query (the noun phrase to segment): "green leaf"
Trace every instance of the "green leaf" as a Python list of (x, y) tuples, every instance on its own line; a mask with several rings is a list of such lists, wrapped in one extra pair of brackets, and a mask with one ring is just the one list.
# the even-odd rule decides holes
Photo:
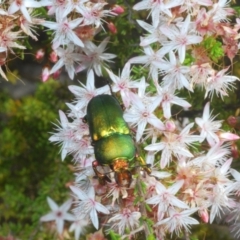
[(113, 231), (111, 229), (109, 232), (110, 239), (113, 240), (120, 240), (121, 238), (121, 236)]
[(217, 63), (224, 55), (224, 51), (222, 47), (222, 43), (216, 39), (216, 38), (212, 36), (209, 36), (205, 38), (201, 44), (206, 50), (208, 54), (208, 55), (211, 59), (212, 60)]
[(148, 240), (156, 240), (155, 236), (152, 234), (148, 236), (147, 239)]

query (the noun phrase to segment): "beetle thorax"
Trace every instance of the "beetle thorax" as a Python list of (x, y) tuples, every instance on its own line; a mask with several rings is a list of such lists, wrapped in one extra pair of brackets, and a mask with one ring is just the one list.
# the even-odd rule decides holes
[(132, 181), (132, 175), (129, 169), (128, 168), (128, 164), (127, 159), (120, 158), (122, 159), (116, 159), (111, 166), (115, 174), (115, 180), (118, 185), (122, 187), (127, 187), (128, 189)]
[(112, 168), (114, 172), (119, 171), (124, 169), (128, 169), (128, 164), (126, 160), (127, 159), (116, 159), (112, 164)]

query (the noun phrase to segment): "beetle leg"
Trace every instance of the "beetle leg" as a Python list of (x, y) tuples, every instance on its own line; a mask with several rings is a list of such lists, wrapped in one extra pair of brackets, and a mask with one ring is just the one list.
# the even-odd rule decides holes
[(100, 183), (101, 181), (103, 185), (105, 182), (105, 181), (110, 182), (111, 182), (111, 179), (106, 175), (102, 173), (97, 170), (97, 167), (100, 166), (98, 162), (99, 161), (94, 160), (96, 161), (93, 161), (92, 166), (94, 171), (96, 175), (100, 180)]
[(146, 164), (142, 157), (137, 155), (136, 153), (136, 157), (137, 161), (139, 161), (141, 167), (149, 174), (151, 174), (152, 171), (150, 167), (151, 167), (151, 164)]

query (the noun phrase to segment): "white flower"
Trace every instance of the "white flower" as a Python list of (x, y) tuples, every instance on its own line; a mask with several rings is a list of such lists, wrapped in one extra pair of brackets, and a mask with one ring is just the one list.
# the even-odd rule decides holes
[(162, 42), (163, 46), (160, 51), (162, 54), (166, 54), (168, 52), (172, 50), (177, 50), (178, 52), (179, 58), (181, 63), (185, 60), (186, 48), (188, 45), (200, 43), (201, 42), (203, 38), (200, 36), (195, 35), (189, 32), (190, 29), (191, 31), (190, 24), (190, 15), (188, 15), (183, 23), (178, 28), (174, 27), (171, 25), (164, 25), (160, 27), (160, 29), (164, 35), (165, 34), (170, 40), (171, 41)]
[(149, 100), (144, 102), (140, 99), (138, 95), (132, 94), (132, 107), (124, 112), (124, 119), (128, 122), (135, 126), (137, 126), (136, 141), (140, 140), (143, 134), (147, 124), (148, 123), (154, 126), (157, 125), (162, 126), (162, 129), (164, 129), (164, 125), (153, 113), (153, 112), (156, 108), (158, 106), (158, 102), (153, 99), (148, 98), (150, 99)]
[(236, 191), (236, 195), (239, 195), (240, 193), (240, 174), (237, 170), (233, 169), (230, 169), (230, 171), (235, 180), (236, 181), (232, 184), (231, 189), (234, 189), (232, 190)]
[(80, 9), (78, 8), (85, 5), (83, 4), (88, 2), (88, 0), (69, 0), (66, 2), (68, 2), (70, 6), (69, 8), (69, 12), (73, 12), (75, 9), (77, 12), (77, 9)]
[[(20, 18), (21, 28), (24, 32), (26, 34), (29, 36), (30, 36), (36, 41), (38, 40), (36, 36), (37, 34), (35, 30), (33, 29), (35, 25), (40, 24), (43, 22), (44, 22), (44, 20), (36, 18), (31, 18), (32, 22), (27, 21), (24, 17), (25, 16), (21, 16)], [(32, 13), (31, 11), (30, 13)]]
[(159, 23), (159, 17), (162, 12), (170, 17), (172, 17), (171, 8), (178, 6), (182, 4), (183, 0), (178, 0), (166, 1), (157, 1), (147, 0), (143, 0), (134, 5), (133, 8), (135, 10), (142, 10), (146, 9), (147, 10), (151, 10), (152, 19), (154, 20), (153, 23), (156, 27)]
[(109, 40), (109, 37), (107, 37), (101, 42), (99, 46), (97, 46), (92, 42), (89, 41), (85, 42), (85, 47), (82, 49), (85, 54), (79, 54), (80, 59), (81, 57), (81, 62), (79, 66), (77, 67), (76, 72), (78, 72), (82, 71), (87, 68), (92, 69), (94, 69), (95, 73), (99, 76), (102, 76), (102, 69), (100, 69), (106, 65), (104, 62), (104, 61), (109, 62), (113, 62), (110, 60), (116, 57), (116, 55), (115, 54), (105, 53), (104, 52), (107, 44)]
[[(75, 158), (79, 159), (86, 158), (86, 155), (93, 154), (93, 146), (91, 145), (91, 141), (89, 137), (87, 137), (82, 134), (86, 134), (89, 132), (88, 127), (84, 124), (80, 125), (76, 124), (76, 120), (72, 123), (68, 122), (68, 120), (65, 114), (61, 111), (59, 111), (60, 119), (60, 126), (57, 126), (56, 133), (52, 135), (49, 139), (49, 141), (54, 142), (60, 143), (62, 145), (61, 150), (61, 156), (62, 160), (64, 160), (67, 154), (75, 154)], [(79, 132), (81, 125), (82, 127), (82, 132)]]
[(106, 95), (109, 91), (109, 86), (107, 86), (107, 85), (100, 88), (96, 88), (95, 85), (95, 81), (94, 74), (93, 70), (90, 70), (87, 75), (87, 78), (86, 85), (85, 85), (80, 82), (80, 83), (82, 86), (82, 87), (71, 85), (70, 84), (69, 89), (77, 98), (78, 99), (77, 106), (79, 109), (83, 109), (86, 108), (87, 105), (90, 100), (94, 97), (105, 93)]
[(191, 77), (191, 85), (193, 86), (197, 85), (201, 87), (202, 89), (205, 85), (206, 86), (207, 79), (209, 75), (210, 75), (213, 70), (210, 64), (208, 63), (204, 63), (200, 64), (192, 65), (190, 68), (190, 73), (189, 73)]
[(122, 213), (115, 214), (113, 217), (108, 220), (108, 223), (110, 223), (114, 222), (114, 224), (110, 226), (112, 227), (110, 228), (117, 229), (118, 233), (121, 235), (124, 233), (126, 228), (130, 230), (131, 231), (137, 228), (139, 225), (140, 224), (139, 219), (141, 217), (141, 213), (139, 212), (133, 212), (129, 209), (128, 208), (124, 208), (122, 211)]
[(187, 12), (194, 16), (195, 16), (195, 15), (199, 10), (200, 6), (212, 6), (212, 4), (213, 4), (211, 0), (186, 0), (186, 2), (185, 0), (181, 6), (180, 11), (183, 12)]
[[(90, 181), (90, 180), (94, 175), (95, 177), (95, 173), (92, 167), (92, 163), (91, 166), (84, 166), (81, 170), (81, 165), (80, 167), (81, 171), (78, 173), (76, 173), (76, 176), (75, 181), (78, 187), (85, 191), (86, 193), (91, 186)], [(91, 158), (90, 161), (95, 160), (95, 158)]]
[(42, 6), (40, 2), (32, 0), (13, 0), (10, 5), (8, 9), (8, 13), (11, 14), (13, 14), (19, 10), (20, 10), (26, 19), (30, 22), (31, 22), (31, 18), (29, 13), (27, 9), (27, 7), (30, 8), (40, 8)]
[(214, 22), (228, 21), (227, 16), (230, 15), (234, 14), (234, 13), (233, 9), (229, 8), (228, 4), (229, 6), (230, 1), (226, 0), (219, 0), (214, 4), (212, 9), (209, 12), (213, 17)]
[(70, 221), (74, 221), (75, 217), (71, 214), (66, 212), (70, 209), (70, 208), (72, 204), (72, 200), (70, 199), (64, 203), (64, 204), (59, 207), (58, 206), (50, 197), (47, 197), (47, 200), (50, 207), (52, 211), (46, 215), (45, 215), (40, 218), (40, 221), (51, 221), (55, 220), (57, 226), (57, 230), (60, 235), (63, 231), (64, 224), (64, 220)]
[(202, 118), (195, 118), (195, 121), (201, 129), (201, 134), (202, 140), (207, 139), (207, 140), (211, 147), (212, 146), (219, 142), (219, 138), (217, 134), (215, 132), (219, 131), (222, 124), (220, 123), (223, 121), (213, 121), (215, 117), (212, 117), (210, 113), (210, 102), (209, 102), (205, 105)]
[(0, 45), (2, 49), (1, 52), (6, 51), (3, 49), (9, 48), (7, 49), (13, 50), (10, 48), (14, 48), (25, 49), (25, 47), (17, 43), (17, 39), (21, 38), (22, 37), (18, 35), (22, 32), (21, 31), (17, 31), (13, 32), (12, 29), (15, 26), (8, 26), (10, 27), (6, 27), (0, 34)]
[(74, 52), (74, 45), (69, 43), (66, 49), (60, 47), (55, 50), (59, 58), (58, 62), (54, 65), (50, 72), (50, 74), (54, 73), (62, 67), (65, 66), (66, 69), (68, 73), (70, 79), (73, 79), (74, 77), (75, 72), (75, 68), (74, 66), (75, 62), (79, 62), (80, 61), (80, 57), (78, 53)]
[(205, 99), (208, 95), (209, 94), (212, 99), (214, 93), (215, 91), (217, 96), (220, 95), (222, 99), (224, 95), (225, 96), (228, 96), (227, 91), (232, 89), (233, 87), (234, 89), (233, 83), (234, 81), (239, 80), (239, 78), (235, 76), (224, 75), (228, 68), (227, 68), (218, 72), (214, 71), (211, 71), (211, 75), (208, 78), (206, 84), (206, 88)]
[(71, 148), (70, 150), (73, 155), (74, 153), (74, 157), (77, 158), (81, 159), (85, 159), (87, 155), (93, 154), (94, 152), (93, 146), (91, 144), (91, 140), (89, 136), (85, 137), (78, 137), (76, 133), (77, 131), (75, 133), (75, 140), (71, 146)]
[(212, 223), (215, 217), (220, 215), (220, 212), (223, 211), (224, 208), (230, 208), (231, 206), (230, 204), (231, 202), (229, 198), (230, 192), (229, 194), (230, 188), (224, 188), (220, 186), (216, 185), (213, 188), (212, 192), (208, 197), (209, 205), (211, 206), (210, 217), (210, 223)]
[(163, 55), (164, 54), (160, 54), (160, 50), (159, 50), (155, 52), (151, 47), (152, 46), (145, 46), (143, 50), (146, 55), (134, 57), (129, 60), (128, 63), (133, 64), (144, 64), (145, 68), (149, 66), (149, 73), (155, 82), (156, 81), (158, 80), (158, 67), (156, 67), (162, 63), (164, 63), (162, 59)]
[[(238, 221), (236, 221), (234, 220), (229, 227), (230, 230), (232, 234), (233, 234), (235, 238), (239, 238), (240, 234), (240, 222)], [(236, 213), (237, 216), (238, 217), (234, 218), (238, 220), (239, 216), (239, 208), (238, 211)]]
[(173, 52), (174, 51), (170, 51), (169, 54), (169, 61), (165, 61), (164, 64), (161, 64), (157, 63), (157, 65), (161, 71), (162, 75), (165, 75), (162, 80), (163, 81), (162, 83), (163, 87), (168, 87), (168, 88), (176, 90), (176, 89), (180, 90), (184, 87), (190, 91), (193, 91), (190, 85), (189, 80), (187, 76), (190, 70), (190, 67), (181, 65), (181, 64)]
[(214, 180), (214, 184), (218, 185), (218, 187), (223, 188), (227, 187), (231, 187), (233, 182), (228, 178), (229, 170), (230, 166), (232, 162), (232, 158), (230, 158), (220, 167), (216, 167), (212, 173), (211, 174), (211, 178), (215, 179)]
[(82, 15), (84, 20), (83, 23), (85, 25), (95, 25), (96, 28), (100, 27), (102, 24), (101, 22), (103, 17), (108, 17), (116, 14), (114, 14), (114, 13), (109, 10), (104, 10), (104, 6), (108, 3), (105, 2), (101, 3), (102, 2), (98, 2), (87, 6), (82, 4), (82, 5), (76, 7), (76, 10)]
[(106, 69), (109, 75), (109, 76), (114, 83), (113, 88), (112, 86), (113, 92), (120, 92), (123, 103), (126, 108), (128, 108), (130, 104), (130, 100), (131, 96), (130, 97), (131, 90), (129, 89), (134, 88), (139, 88), (140, 84), (140, 83), (136, 81), (132, 81), (130, 77), (130, 72), (131, 72), (129, 63), (126, 63), (124, 67), (120, 76), (120, 77), (117, 76), (107, 69)]
[(208, 150), (206, 155), (203, 155), (191, 160), (192, 163), (199, 166), (208, 171), (208, 170), (212, 170), (214, 166), (222, 165), (226, 160), (226, 156), (230, 154), (230, 150), (228, 145), (221, 145), (221, 143), (217, 143), (219, 144), (216, 144), (209, 149)]
[(99, 219), (97, 213), (97, 211), (105, 214), (109, 214), (109, 210), (104, 206), (95, 200), (95, 192), (93, 187), (89, 188), (87, 193), (84, 192), (80, 189), (74, 186), (70, 186), (71, 189), (78, 198), (77, 206), (74, 210), (74, 212), (77, 218), (81, 219), (86, 217), (88, 218), (89, 216), (95, 228), (98, 229), (99, 227)]
[[(74, 121), (75, 123), (73, 124), (81, 125), (82, 121), (83, 122), (82, 120), (86, 114), (83, 110), (83, 106), (80, 106), (83, 104), (77, 102), (77, 103), (78, 104), (74, 105), (70, 103), (66, 103), (66, 104), (69, 108), (71, 111), (72, 112), (68, 113), (68, 117), (75, 119)], [(81, 134), (84, 135), (89, 135), (87, 134)], [(83, 126), (79, 128), (85, 127)]]
[(65, 17), (71, 12), (75, 9), (80, 6), (85, 2), (87, 2), (87, 0), (41, 0), (42, 7), (43, 6), (48, 6), (48, 15), (53, 15), (55, 14), (57, 18), (63, 18)]
[(59, 20), (57, 17), (57, 22), (54, 22), (46, 21), (41, 24), (46, 27), (55, 31), (55, 35), (53, 41), (53, 49), (57, 49), (60, 45), (66, 45), (70, 43), (71, 42), (81, 47), (85, 47), (83, 43), (74, 32), (73, 29), (77, 27), (81, 23), (83, 19), (81, 18), (77, 18), (71, 21), (70, 22), (67, 18), (59, 17)]
[(75, 240), (79, 240), (80, 235), (85, 234), (85, 228), (89, 225), (89, 221), (87, 219), (81, 218), (83, 219), (76, 219), (71, 225), (69, 229), (69, 232), (73, 232), (74, 231)]
[(70, 152), (71, 146), (73, 143), (74, 134), (74, 130), (71, 125), (71, 123), (69, 123), (67, 118), (65, 114), (60, 110), (59, 109), (60, 123), (61, 126), (57, 126), (57, 130), (56, 128), (57, 133), (53, 134), (49, 139), (49, 141), (54, 142), (58, 142), (62, 144), (61, 151), (61, 156), (62, 160), (64, 160), (67, 154)]
[(62, 17), (62, 18), (66, 16), (71, 10), (71, 6), (69, 1), (67, 0), (41, 0), (41, 1), (42, 6), (48, 6), (48, 15), (53, 15), (55, 14), (57, 18)]
[(164, 117), (168, 120), (171, 116), (171, 104), (175, 104), (181, 106), (185, 108), (188, 108), (192, 106), (186, 101), (185, 100), (174, 95), (174, 90), (173, 88), (163, 87), (163, 88), (159, 86), (158, 82), (155, 82), (155, 87), (156, 85), (158, 95), (157, 96), (157, 102), (162, 105), (163, 113)]
[[(190, 209), (189, 209), (179, 212), (172, 210), (170, 212), (170, 217), (169, 217), (158, 222), (155, 226), (157, 226), (164, 225), (164, 226), (172, 235), (174, 231), (175, 231), (178, 236), (182, 230), (189, 231), (189, 225), (195, 224), (199, 224), (199, 222), (195, 219), (189, 216), (198, 210), (198, 208), (192, 208)], [(185, 229), (182, 229), (183, 228)]]
[(114, 206), (115, 201), (119, 199), (119, 198), (121, 194), (121, 198), (125, 199), (128, 195), (127, 190), (127, 188), (123, 186), (123, 187), (119, 185), (116, 183), (110, 183), (108, 184), (109, 188), (108, 193), (107, 192), (106, 198), (110, 198), (112, 195), (112, 206)]
[(158, 220), (162, 220), (161, 219), (163, 215), (168, 209), (169, 207), (174, 206), (180, 208), (189, 208), (187, 204), (180, 200), (176, 197), (174, 196), (179, 190), (182, 186), (183, 186), (184, 182), (182, 179), (181, 181), (179, 181), (174, 184), (167, 189), (166, 188), (166, 187), (159, 182), (157, 182), (156, 186), (156, 190), (157, 194), (154, 196), (146, 200), (146, 203), (149, 204), (158, 205)]
[(192, 123), (188, 125), (180, 132), (182, 133), (178, 134), (177, 134), (169, 132), (164, 132), (165, 137), (162, 137), (160, 142), (151, 144), (146, 147), (145, 146), (145, 150), (152, 151), (162, 151), (160, 162), (160, 165), (162, 169), (166, 167), (172, 159), (172, 155), (179, 159), (182, 157), (193, 157), (192, 153), (187, 149), (187, 145), (190, 145), (191, 142), (193, 142), (201, 140), (201, 139), (202, 138), (197, 135), (193, 135), (189, 134), (190, 129), (193, 125), (193, 123)]
[(141, 38), (140, 46), (145, 47), (148, 45), (151, 45), (149, 44), (157, 42), (162, 43), (164, 41), (166, 41), (166, 36), (162, 34), (162, 33), (159, 28), (159, 25), (155, 27), (155, 26), (150, 25), (150, 24), (140, 20), (137, 20), (138, 24), (144, 29), (150, 33), (146, 36)]

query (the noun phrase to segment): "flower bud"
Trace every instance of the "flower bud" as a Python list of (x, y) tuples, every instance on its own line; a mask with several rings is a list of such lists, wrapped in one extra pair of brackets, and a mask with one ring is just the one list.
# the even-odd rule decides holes
[(125, 11), (123, 7), (119, 5), (114, 5), (113, 9), (112, 7), (112, 12), (113, 12), (118, 15), (122, 14), (123, 12), (124, 14), (124, 10)]
[(54, 79), (58, 79), (61, 73), (61, 72), (62, 71), (58, 70), (52, 74), (52, 76)]
[(50, 72), (48, 67), (44, 67), (42, 71), (42, 76), (41, 77), (43, 82), (45, 82), (49, 79), (50, 73)]
[(224, 141), (234, 141), (239, 139), (239, 136), (235, 134), (228, 132), (222, 132), (218, 134), (220, 139)]
[(239, 129), (240, 129), (240, 117), (230, 116), (229, 116), (227, 120), (228, 125), (234, 128)]
[(166, 131), (173, 132), (175, 131), (176, 127), (175, 123), (172, 121), (168, 121), (170, 120), (166, 121), (165, 125)]
[(45, 54), (45, 51), (43, 49), (39, 49), (36, 53), (35, 58), (38, 60), (42, 60)]
[(199, 215), (201, 219), (204, 223), (208, 223), (209, 219), (209, 215), (207, 210), (206, 209), (203, 209), (199, 210)]
[(235, 159), (239, 158), (239, 153), (237, 145), (234, 143), (232, 143), (231, 148), (232, 157)]
[(115, 25), (113, 24), (115, 23), (109, 22), (107, 26), (108, 26), (108, 30), (109, 29), (111, 33), (116, 34), (117, 33), (117, 29)]
[(58, 58), (58, 57), (55, 51), (52, 51), (50, 55), (50, 58), (49, 58), (52, 63), (53, 63), (57, 62)]

